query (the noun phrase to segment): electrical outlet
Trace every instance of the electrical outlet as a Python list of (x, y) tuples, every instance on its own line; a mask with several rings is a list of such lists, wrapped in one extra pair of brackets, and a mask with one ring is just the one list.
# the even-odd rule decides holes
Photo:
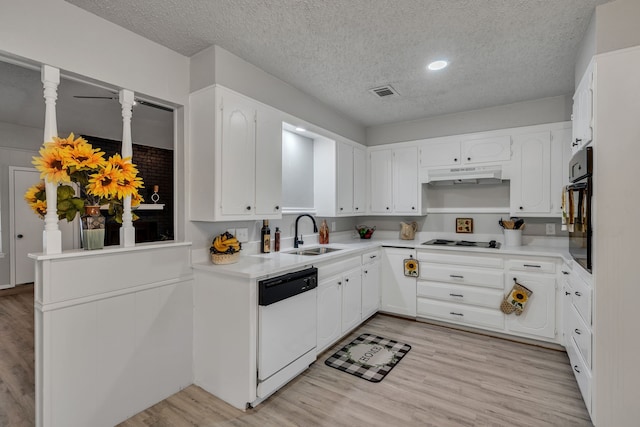
[(555, 235), (556, 233), (556, 224), (552, 223), (547, 223), (546, 226), (546, 234), (549, 235)]
[(236, 233), (235, 235), (239, 242), (244, 243), (248, 242), (248, 228), (238, 228), (236, 229)]
[(331, 222), (331, 230), (332, 232), (336, 231), (336, 222)]
[(225, 231), (235, 236), (236, 234), (236, 229), (234, 228), (229, 228), (231, 229), (228, 229)]

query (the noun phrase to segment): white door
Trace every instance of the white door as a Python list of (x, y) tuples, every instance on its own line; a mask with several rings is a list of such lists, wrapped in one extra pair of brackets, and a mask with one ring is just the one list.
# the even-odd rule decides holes
[(239, 96), (226, 93), (223, 96), (223, 104), (221, 124), (222, 145), (221, 154), (222, 215), (254, 215), (255, 179), (255, 143), (256, 111), (253, 103)]
[(378, 310), (380, 303), (380, 261), (376, 261), (371, 263), (365, 264), (362, 268), (362, 315), (361, 320), (364, 320), (370, 316)]
[(392, 248), (384, 248), (383, 253), (381, 271), (381, 310), (390, 313), (414, 317), (416, 316), (416, 293), (417, 281), (415, 277), (410, 277), (404, 276), (404, 260), (411, 257), (416, 258), (416, 251), (412, 249)]
[(461, 152), (460, 143), (456, 142), (431, 142), (423, 145), (421, 151), (421, 167), (426, 168), (434, 167), (453, 166), (461, 163)]
[(520, 215), (528, 213), (538, 214), (551, 212), (551, 190), (550, 186), (551, 172), (550, 154), (551, 150), (551, 135), (549, 131), (521, 135), (514, 136), (515, 153), (513, 162), (515, 166), (515, 173), (511, 181), (510, 199), (512, 215)]
[(261, 108), (257, 113), (256, 146), (256, 159), (255, 176), (256, 193), (255, 197), (256, 215), (266, 218), (279, 218), (281, 214), (282, 192), (282, 121), (278, 114), (271, 109)]
[(338, 142), (337, 149), (337, 214), (353, 214), (354, 186), (354, 150), (352, 146), (346, 143)]
[[(34, 169), (28, 168), (10, 167), (10, 187), (12, 192), (10, 196), (10, 227), (11, 239), (10, 252), (12, 269), (11, 284), (16, 285), (34, 282), (35, 268), (34, 260), (29, 258), (27, 254), (42, 252), (44, 221), (34, 213), (24, 199), (24, 195), (28, 188), (39, 182), (40, 178), (40, 173)], [(58, 223), (62, 233), (62, 241), (63, 249), (69, 249), (77, 247), (77, 220), (69, 224), (64, 220)]]
[(555, 338), (555, 326), (556, 298), (555, 277), (542, 276), (522, 274), (507, 274), (506, 280), (505, 292), (511, 291), (515, 278), (519, 283), (532, 291), (532, 294), (526, 303), (523, 313), (519, 316), (512, 314), (506, 316), (506, 323), (507, 329), (511, 331), (549, 338)]
[(371, 213), (377, 213), (379, 214), (392, 212), (392, 181), (393, 177), (392, 172), (392, 161), (391, 150), (387, 149), (383, 150), (370, 151), (370, 168), (369, 181), (370, 207)]
[(365, 213), (366, 209), (366, 153), (364, 149), (354, 147), (353, 157), (353, 195), (354, 213)]
[(418, 192), (419, 188), (417, 147), (408, 147), (393, 150), (393, 183), (394, 213), (418, 214)]
[(361, 319), (361, 309), (362, 305), (361, 294), (362, 282), (361, 273), (361, 269), (357, 268), (347, 273), (343, 276), (342, 285), (342, 333), (345, 333), (360, 323)]
[(317, 353), (321, 352), (332, 343), (339, 338), (341, 331), (341, 301), (342, 299), (341, 286), (342, 277), (338, 276), (320, 282), (318, 286), (317, 301)]

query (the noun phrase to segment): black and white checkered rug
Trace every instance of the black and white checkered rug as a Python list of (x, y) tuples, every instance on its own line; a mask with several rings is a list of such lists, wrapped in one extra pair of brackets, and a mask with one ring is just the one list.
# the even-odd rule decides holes
[(365, 379), (372, 382), (380, 382), (400, 361), (411, 349), (410, 345), (398, 342), (378, 336), (370, 334), (362, 334), (350, 343), (339, 350), (325, 361), (326, 365)]

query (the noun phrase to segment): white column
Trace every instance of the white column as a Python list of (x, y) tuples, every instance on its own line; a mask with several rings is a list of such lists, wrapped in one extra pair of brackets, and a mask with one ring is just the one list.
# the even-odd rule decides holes
[[(131, 90), (122, 89), (119, 93), (119, 100), (122, 107), (123, 129), (123, 134), (121, 152), (122, 157), (132, 157), (131, 119), (132, 115), (132, 108), (134, 101), (134, 94)], [(120, 242), (121, 246), (128, 247), (135, 246), (135, 231), (133, 224), (131, 210), (131, 196), (127, 196), (123, 201), (123, 207), (122, 226), (120, 232)]]
[[(60, 73), (59, 69), (43, 64), (41, 72), (41, 80), (43, 84), (45, 105), (44, 142), (52, 141), (53, 137), (57, 136), (56, 108), (57, 92), (57, 88), (60, 82)], [(62, 245), (61, 232), (58, 225), (57, 208), (57, 189), (58, 185), (45, 179), (45, 187), (47, 203), (47, 212), (44, 219), (45, 225), (43, 233), (43, 252), (46, 254), (57, 254), (62, 252)]]

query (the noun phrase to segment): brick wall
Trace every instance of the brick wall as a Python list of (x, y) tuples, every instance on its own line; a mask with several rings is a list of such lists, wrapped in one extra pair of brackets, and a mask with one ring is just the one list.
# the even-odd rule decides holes
[[(156, 241), (174, 238), (174, 219), (173, 215), (174, 193), (173, 183), (174, 163), (173, 150), (163, 149), (135, 144), (133, 144), (133, 163), (137, 165), (139, 176), (143, 179), (145, 188), (141, 189), (140, 193), (144, 199), (144, 203), (153, 203), (151, 199), (154, 186), (158, 185), (159, 204), (165, 204), (164, 209), (159, 211), (150, 211), (136, 210), (135, 213), (141, 218), (133, 222), (136, 229), (136, 242)], [(120, 152), (122, 142), (84, 135), (83, 135), (95, 148), (99, 148), (106, 153), (106, 158)], [(120, 225), (114, 222), (113, 218), (107, 218), (108, 223), (107, 230), (106, 245), (119, 244), (119, 231)]]

